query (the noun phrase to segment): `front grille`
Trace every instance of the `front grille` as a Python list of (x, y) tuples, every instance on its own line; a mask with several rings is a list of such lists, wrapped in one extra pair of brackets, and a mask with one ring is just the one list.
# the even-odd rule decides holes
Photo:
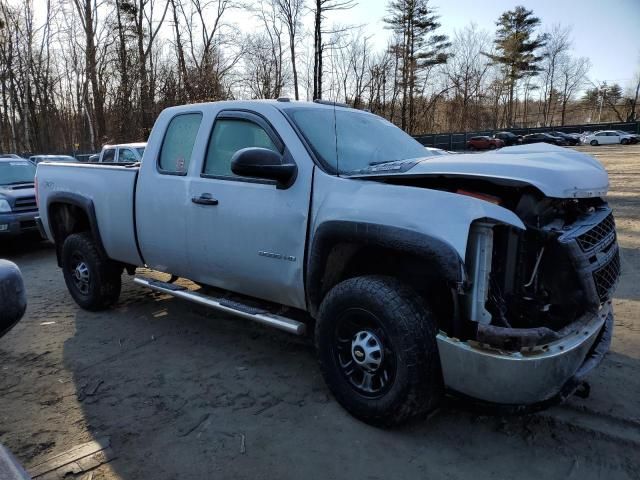
[(601, 304), (606, 302), (612, 295), (620, 274), (620, 262), (619, 253), (617, 250), (615, 254), (606, 265), (593, 272), (593, 278), (598, 296)]
[(615, 222), (611, 211), (607, 206), (603, 206), (588, 216), (581, 218), (565, 229), (558, 240), (565, 248), (581, 283), (585, 294), (585, 299), (593, 308), (610, 300), (613, 295), (620, 273), (620, 265), (619, 250), (616, 240)]
[(609, 214), (602, 222), (596, 225), (586, 232), (577, 237), (576, 240), (583, 251), (588, 251), (592, 250), (604, 240), (611, 236), (615, 235), (615, 222), (612, 214)]
[(37, 206), (35, 196), (31, 197), (27, 197), (18, 199), (15, 202), (13, 210), (16, 211), (33, 211), (37, 210)]

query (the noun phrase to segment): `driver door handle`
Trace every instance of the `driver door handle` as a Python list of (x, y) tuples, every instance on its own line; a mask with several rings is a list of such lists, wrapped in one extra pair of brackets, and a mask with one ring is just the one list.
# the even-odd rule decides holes
[(218, 200), (213, 198), (211, 194), (207, 193), (203, 193), (198, 197), (194, 196), (193, 198), (192, 196), (192, 202), (196, 204), (214, 206), (219, 204)]

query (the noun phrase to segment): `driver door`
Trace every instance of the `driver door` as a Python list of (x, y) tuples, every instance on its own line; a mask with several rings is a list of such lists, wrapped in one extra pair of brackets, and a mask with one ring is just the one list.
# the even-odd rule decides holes
[(190, 262), (191, 278), (201, 283), (283, 304), (301, 308), (305, 306), (303, 268), (311, 184), (311, 161), (298, 163), (298, 174), (293, 184), (285, 187), (272, 180), (237, 176), (231, 170), (231, 159), (238, 150), (250, 147), (259, 147), (274, 150), (293, 162), (292, 150), (304, 148), (284, 118), (270, 117), (280, 121), (277, 132), (286, 134), (288, 145), (264, 117), (252, 112), (227, 110), (218, 113), (213, 123), (202, 165), (189, 184), (189, 195), (192, 203), (188, 210), (188, 247)]

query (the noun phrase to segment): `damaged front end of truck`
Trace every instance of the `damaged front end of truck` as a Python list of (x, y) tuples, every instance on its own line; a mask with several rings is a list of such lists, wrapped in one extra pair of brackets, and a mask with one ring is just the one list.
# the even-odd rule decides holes
[(531, 410), (564, 400), (583, 384), (586, 374), (599, 364), (609, 348), (613, 325), (612, 297), (620, 275), (620, 259), (613, 213), (604, 199), (608, 186), (607, 173), (595, 159), (579, 152), (546, 145), (504, 148), (499, 152), (480, 155), (453, 155), (444, 160), (424, 160), (400, 175), (387, 175), (383, 182), (449, 192), (490, 203), (514, 213), (525, 225), (512, 225), (490, 218), (478, 218), (470, 224), (464, 259), (466, 282), (457, 290), (454, 322), (439, 331), (438, 344), (445, 385), (452, 391), (491, 404), (509, 405), (516, 411)]
[(453, 391), (492, 403), (535, 406), (563, 400), (580, 386), (586, 374), (600, 362), (609, 348), (613, 323), (611, 299), (620, 274), (620, 262), (613, 215), (606, 203), (599, 199), (536, 199), (527, 194), (522, 196), (516, 211), (527, 227), (525, 231), (508, 226), (479, 220), (471, 226), (466, 262), (469, 278), (468, 290), (461, 296), (462, 314), (466, 320), (458, 337), (440, 333), (439, 346), (445, 382)]

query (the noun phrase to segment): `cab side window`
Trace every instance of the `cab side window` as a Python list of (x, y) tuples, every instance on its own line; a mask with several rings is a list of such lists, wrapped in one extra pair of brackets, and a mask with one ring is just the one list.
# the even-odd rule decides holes
[(278, 148), (271, 139), (268, 134), (262, 127), (251, 121), (243, 119), (231, 119), (223, 118), (215, 121), (214, 127), (208, 145), (203, 174), (210, 176), (237, 177), (231, 170), (231, 159), (238, 150), (251, 147), (260, 147), (279, 152)]
[(127, 148), (119, 150), (119, 155), (118, 162), (123, 163), (136, 162), (138, 161), (136, 156), (133, 152), (133, 151)]
[(162, 145), (158, 162), (158, 166), (161, 173), (170, 174), (183, 175), (187, 172), (196, 138), (202, 119), (202, 113), (187, 113), (175, 116), (170, 122), (165, 134)]

